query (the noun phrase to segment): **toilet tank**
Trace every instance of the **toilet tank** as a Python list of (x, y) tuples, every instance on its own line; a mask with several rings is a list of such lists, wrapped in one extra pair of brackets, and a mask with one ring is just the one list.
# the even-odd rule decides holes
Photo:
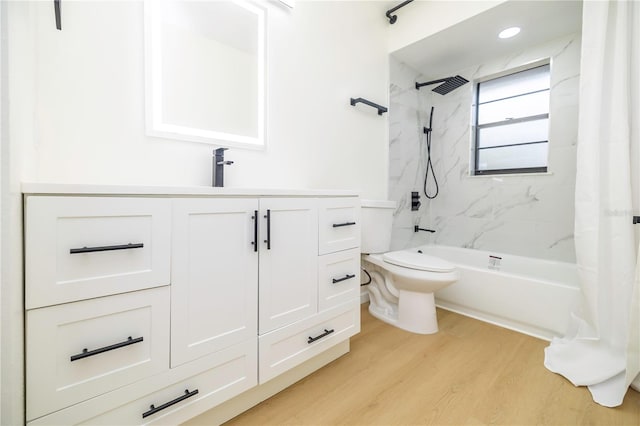
[(396, 202), (392, 201), (372, 200), (361, 200), (361, 253), (383, 253), (390, 250), (393, 215), (396, 207)]

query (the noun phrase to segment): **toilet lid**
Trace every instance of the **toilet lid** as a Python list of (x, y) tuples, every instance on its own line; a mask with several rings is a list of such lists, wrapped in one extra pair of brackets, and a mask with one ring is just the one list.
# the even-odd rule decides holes
[(435, 272), (450, 272), (456, 269), (454, 265), (442, 259), (420, 253), (416, 251), (402, 250), (403, 251), (398, 251), (386, 253), (383, 256), (383, 260), (388, 263), (407, 268)]

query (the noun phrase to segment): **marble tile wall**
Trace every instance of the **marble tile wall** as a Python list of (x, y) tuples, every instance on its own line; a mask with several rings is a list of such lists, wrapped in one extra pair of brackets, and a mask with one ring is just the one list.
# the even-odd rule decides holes
[[(427, 243), (431, 243), (571, 262), (575, 261), (573, 234), (580, 51), (580, 34), (573, 34), (539, 45), (508, 57), (494, 58), (470, 68), (451, 71), (450, 75), (460, 74), (471, 82), (443, 96), (426, 89), (416, 90), (413, 83), (445, 76), (426, 76), (391, 57), (390, 80), (389, 199), (397, 201), (399, 206), (395, 212), (392, 239), (392, 249), (399, 249)], [(551, 61), (551, 84), (548, 174), (526, 175), (470, 176), (470, 161), (472, 157), (471, 128), (473, 80), (549, 57)], [(434, 106), (432, 145), (432, 160), (439, 187), (439, 195), (429, 201), (423, 194), (424, 177), (427, 159), (425, 138), (421, 127), (428, 125), (428, 111)], [(410, 191), (420, 191), (422, 204), (418, 212), (410, 211)], [(414, 224), (437, 230), (434, 234), (412, 232)], [(433, 191), (431, 175), (428, 190)]]

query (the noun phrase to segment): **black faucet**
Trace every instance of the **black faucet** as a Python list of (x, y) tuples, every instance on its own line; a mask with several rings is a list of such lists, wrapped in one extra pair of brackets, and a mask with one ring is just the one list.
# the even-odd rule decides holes
[(229, 148), (219, 148), (214, 150), (213, 163), (213, 171), (212, 186), (217, 187), (224, 187), (224, 165), (230, 165), (234, 163), (233, 161), (224, 161), (224, 151)]
[(414, 228), (414, 232), (424, 231), (432, 233), (433, 233), (437, 232), (435, 230), (420, 228), (419, 225), (415, 225)]

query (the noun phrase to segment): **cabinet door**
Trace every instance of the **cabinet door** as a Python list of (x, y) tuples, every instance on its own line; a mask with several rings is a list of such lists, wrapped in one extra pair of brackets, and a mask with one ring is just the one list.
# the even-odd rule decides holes
[(174, 199), (173, 215), (171, 325), (171, 363), (173, 367), (257, 336), (257, 313), (258, 253), (256, 249), (256, 226), (258, 203), (257, 199)]
[(260, 308), (259, 330), (262, 334), (314, 314), (317, 310), (317, 254), (318, 232), (317, 200), (313, 199), (260, 199), (260, 284), (259, 288)]

